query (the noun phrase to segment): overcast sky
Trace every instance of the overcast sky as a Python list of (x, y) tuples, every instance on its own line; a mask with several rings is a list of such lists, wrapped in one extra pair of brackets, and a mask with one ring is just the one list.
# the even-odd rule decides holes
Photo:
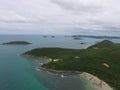
[(0, 0), (0, 34), (85, 34), (104, 35), (115, 35), (119, 36), (120, 34), (120, 0)]

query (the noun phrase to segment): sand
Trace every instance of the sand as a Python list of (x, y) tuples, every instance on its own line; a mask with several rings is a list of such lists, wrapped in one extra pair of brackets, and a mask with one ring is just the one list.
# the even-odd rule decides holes
[(81, 74), (80, 75), (80, 76), (82, 79), (85, 85), (86, 90), (114, 90), (114, 89), (110, 87), (107, 83), (102, 80), (101, 80), (97, 77), (91, 74), (84, 72)]

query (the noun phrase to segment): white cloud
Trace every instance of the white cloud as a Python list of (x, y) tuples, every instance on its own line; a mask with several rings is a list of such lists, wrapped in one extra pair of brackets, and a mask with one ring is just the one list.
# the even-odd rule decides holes
[(0, 11), (0, 22), (7, 23), (30, 23), (31, 21), (31, 19), (17, 14), (11, 11), (1, 10)]
[(96, 12), (100, 9), (102, 9), (100, 8), (104, 5), (103, 4), (102, 0), (51, 0), (52, 2), (58, 5), (63, 8), (67, 9), (68, 10), (76, 11), (81, 13), (82, 12), (88, 13), (89, 12)]
[[(20, 30), (26, 30), (26, 33), (42, 33), (46, 34), (53, 33), (59, 34), (59, 33), (63, 34), (84, 33), (96, 33), (101, 34), (101, 32), (106, 34), (108, 33), (109, 34), (114, 32), (114, 34), (119, 35), (120, 33), (120, 7), (119, 5), (120, 1), (118, 0), (72, 0), (5, 0), (1, 0), (0, 3), (0, 23), (3, 23), (4, 21), (4, 27), (2, 26), (3, 24), (0, 24), (0, 28), (4, 28), (4, 31), (6, 27), (8, 33), (12, 31), (10, 30), (13, 29), (17, 30), (22, 33), (24, 33)], [(1, 32), (2, 29), (0, 29)], [(12, 27), (11, 25), (12, 22)]]

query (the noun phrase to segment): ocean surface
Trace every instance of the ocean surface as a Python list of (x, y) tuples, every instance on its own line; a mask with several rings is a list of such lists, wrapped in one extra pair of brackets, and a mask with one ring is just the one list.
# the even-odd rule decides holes
[[(61, 75), (57, 75), (43, 71), (40, 71), (35, 68), (41, 64), (41, 63), (45, 63), (47, 61), (41, 58), (40, 60), (34, 60), (26, 58), (21, 56), (21, 54), (27, 51), (35, 48), (52, 47), (70, 48), (75, 49), (87, 48), (89, 46), (94, 44), (99, 41), (102, 41), (102, 39), (84, 38), (81, 39), (83, 40), (75, 40), (71, 37), (67, 36), (55, 36), (55, 38), (50, 37), (52, 36), (47, 36), (46, 38), (40, 35), (0, 35), (0, 43), (1, 43), (18, 40), (16, 41), (27, 41), (32, 43), (34, 44), (26, 45), (0, 45), (0, 90), (86, 90), (85, 86), (79, 75), (69, 76), (62, 78)], [(118, 39), (112, 39), (112, 41), (116, 42), (120, 42), (120, 40)], [(86, 44), (81, 44), (79, 43), (83, 42)]]

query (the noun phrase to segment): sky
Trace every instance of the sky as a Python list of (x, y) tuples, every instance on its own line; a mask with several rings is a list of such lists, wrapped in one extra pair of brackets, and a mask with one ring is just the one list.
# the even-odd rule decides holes
[(120, 36), (120, 0), (0, 0), (0, 34), (65, 34), (69, 35), (74, 34), (81, 34), (100, 35), (105, 35)]

